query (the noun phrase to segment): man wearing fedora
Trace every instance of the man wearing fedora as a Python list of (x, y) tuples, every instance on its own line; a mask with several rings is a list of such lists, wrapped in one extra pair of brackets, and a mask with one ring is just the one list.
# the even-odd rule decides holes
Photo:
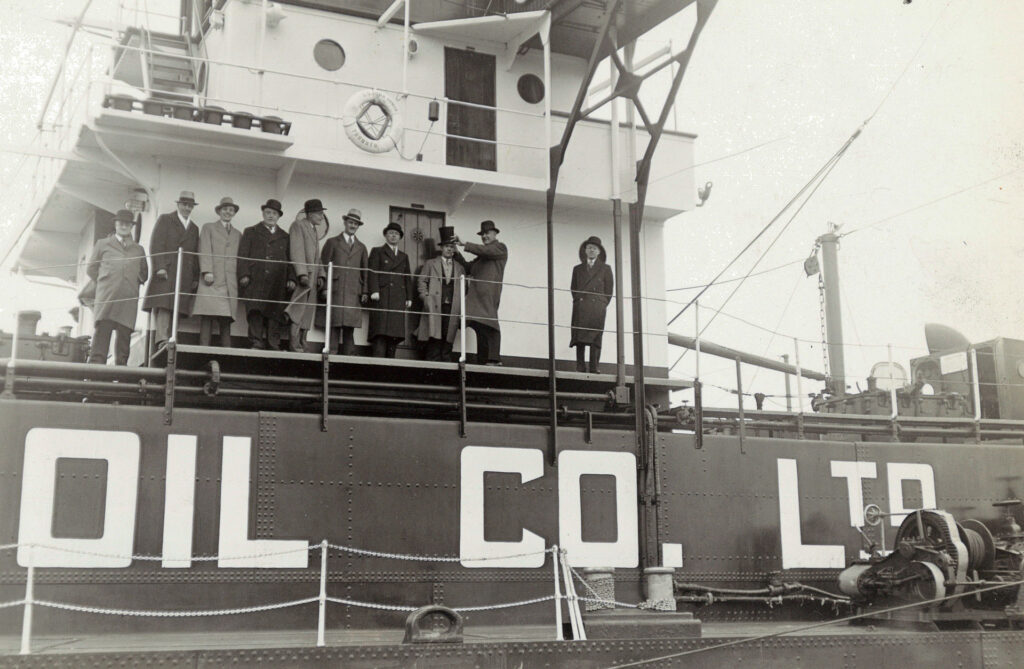
[[(196, 204), (194, 192), (182, 190), (176, 203), (176, 212), (161, 215), (156, 221), (150, 242), (150, 260), (153, 271), (143, 303), (143, 309), (151, 313), (155, 332), (156, 349), (162, 346), (171, 336), (176, 286), (179, 293), (178, 307), (179, 315), (185, 318), (190, 314), (195, 293), (198, 286), (198, 259), (199, 229), (189, 216)], [(177, 272), (177, 253), (180, 248), (183, 252), (180, 277)]]
[(134, 217), (131, 211), (123, 209), (117, 212), (114, 219), (115, 233), (96, 243), (86, 269), (87, 274), (95, 284), (95, 301), (93, 306), (96, 325), (88, 362), (102, 364), (106, 363), (112, 333), (116, 333), (115, 350), (115, 365), (127, 365), (130, 349), (130, 338), (136, 323), (140, 285), (148, 279), (148, 267), (144, 248), (131, 238), (131, 234)]
[(320, 264), (320, 244), (327, 234), (330, 226), (320, 199), (311, 199), (306, 201), (289, 230), (290, 250), (290, 257), (297, 284), (285, 312), (291, 321), (289, 340), (290, 350), (302, 353), (305, 349), (307, 332), (313, 326), (317, 305), (317, 292), (324, 287), (325, 280), (323, 270)]
[(362, 324), (362, 306), (367, 300), (367, 280), (368, 252), (366, 246), (355, 236), (362, 223), (360, 210), (353, 208), (343, 217), (344, 230), (338, 235), (327, 240), (321, 253), (321, 262), (326, 276), (328, 265), (333, 264), (331, 283), (327, 288), (331, 294), (331, 328), (329, 350), (335, 353), (340, 338), (342, 355), (355, 355), (354, 330)]
[(478, 233), (482, 240), (481, 244), (462, 242), (456, 237), (456, 242), (469, 252), (478, 257), (467, 263), (467, 273), (472, 280), (468, 285), (465, 305), (467, 324), (477, 334), (477, 364), (501, 365), (500, 351), (501, 341), (500, 324), (498, 316), (504, 269), (508, 258), (508, 248), (496, 238), (500, 231), (492, 220), (481, 221), (481, 227)]
[(398, 243), (405, 235), (399, 223), (390, 222), (383, 230), (386, 243), (371, 250), (368, 261), (367, 287), (371, 304), (368, 337), (372, 344), (374, 357), (395, 358), (398, 343), (406, 339), (406, 310), (412, 305), (413, 285), (409, 256), (398, 248)]
[[(581, 244), (579, 251), (580, 263), (573, 268), (570, 288), (573, 300), (570, 347), (576, 347), (576, 371), (598, 373), (605, 323), (606, 311), (614, 290), (613, 272), (606, 262), (606, 252), (598, 237), (592, 236)], [(588, 369), (585, 360), (586, 346), (590, 346), (590, 361)]]
[(283, 213), (282, 204), (277, 199), (269, 199), (261, 208), (263, 220), (245, 230), (241, 238), (237, 271), (239, 278), (239, 293), (247, 311), (248, 331), (251, 347), (255, 349), (280, 349), (285, 307), (290, 293), (296, 284), (290, 277), (289, 256), (289, 235), (277, 224)]
[(200, 345), (211, 346), (214, 323), (218, 326), (220, 347), (231, 347), (231, 326), (237, 312), (238, 293), (237, 276), (237, 260), (242, 234), (230, 224), (239, 208), (230, 197), (223, 197), (214, 209), (220, 220), (204, 224), (200, 232), (199, 249), (199, 261), (200, 281), (192, 313), (200, 317)]
[(441, 254), (425, 263), (418, 278), (417, 286), (426, 314), (421, 318), (417, 334), (418, 340), (426, 342), (426, 359), (432, 361), (450, 361), (455, 337), (459, 327), (459, 316), (462, 306), (458, 282), (464, 271), (462, 266), (454, 260), (456, 249), (454, 227), (441, 227), (439, 231)]

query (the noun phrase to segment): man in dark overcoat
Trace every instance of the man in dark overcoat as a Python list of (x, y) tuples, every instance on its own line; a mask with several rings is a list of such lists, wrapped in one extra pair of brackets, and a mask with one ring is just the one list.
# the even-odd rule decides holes
[(280, 349), (285, 308), (295, 284), (291, 277), (289, 262), (289, 234), (278, 226), (279, 217), (284, 214), (279, 200), (269, 199), (261, 208), (263, 220), (243, 232), (239, 250), (237, 273), (239, 280), (239, 293), (247, 313), (248, 329), (251, 347), (255, 349)]
[[(606, 253), (598, 237), (592, 236), (581, 244), (579, 251), (580, 263), (573, 268), (570, 288), (573, 300), (570, 347), (576, 347), (576, 371), (598, 373), (607, 307), (613, 294), (614, 286), (613, 273), (606, 261)], [(586, 346), (590, 346), (590, 363), (588, 368), (585, 361)]]
[(430, 361), (450, 361), (455, 337), (459, 327), (459, 318), (462, 308), (459, 280), (464, 274), (463, 268), (454, 258), (456, 249), (454, 231), (452, 227), (440, 227), (441, 255), (426, 262), (418, 276), (417, 287), (426, 313), (421, 317), (417, 334), (419, 341), (426, 341), (426, 359)]
[(140, 286), (148, 279), (148, 265), (144, 249), (131, 236), (134, 215), (128, 209), (117, 211), (114, 219), (115, 233), (96, 243), (86, 270), (88, 275), (95, 283), (95, 295), (94, 312), (96, 324), (88, 362), (100, 364), (106, 363), (112, 333), (116, 333), (115, 348), (115, 365), (127, 365), (130, 349), (130, 338), (136, 324)]
[[(178, 311), (181, 318), (190, 315), (194, 297), (198, 286), (198, 263), (199, 227), (189, 218), (196, 203), (194, 195), (191, 191), (182, 191), (176, 203), (176, 212), (162, 215), (157, 219), (150, 242), (150, 260), (153, 272), (143, 303), (143, 309), (151, 312), (155, 333), (156, 349), (164, 344), (171, 336), (176, 285), (179, 292)], [(181, 276), (177, 275), (177, 252), (179, 248), (183, 251), (181, 262)]]
[(398, 249), (398, 243), (405, 235), (399, 223), (390, 222), (383, 231), (386, 243), (371, 250), (368, 261), (368, 274), (367, 283), (371, 307), (368, 337), (372, 344), (374, 357), (395, 358), (398, 343), (406, 339), (406, 310), (412, 305), (413, 285), (410, 262), (407, 254)]
[[(362, 305), (367, 302), (367, 278), (368, 252), (366, 246), (355, 236), (362, 223), (360, 210), (353, 208), (343, 217), (344, 229), (342, 233), (327, 240), (321, 253), (321, 261), (324, 266), (324, 276), (331, 274), (330, 285), (326, 287), (330, 293), (331, 315), (331, 328), (329, 349), (332, 353), (337, 350), (339, 335), (341, 340), (341, 355), (355, 355), (354, 330), (362, 324)], [(333, 264), (333, 268), (328, 273), (328, 266)]]
[(496, 239), (500, 231), (492, 220), (484, 220), (478, 233), (482, 240), (481, 244), (457, 241), (465, 250), (478, 256), (466, 264), (466, 270), (471, 280), (468, 286), (465, 306), (467, 325), (477, 334), (477, 364), (501, 365), (500, 351), (501, 337), (498, 315), (504, 270), (508, 256), (508, 247)]

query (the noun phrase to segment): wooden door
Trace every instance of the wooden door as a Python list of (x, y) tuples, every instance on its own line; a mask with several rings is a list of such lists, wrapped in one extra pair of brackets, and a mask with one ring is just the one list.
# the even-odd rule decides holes
[[(450, 102), (447, 106), (447, 134), (491, 140), (496, 140), (496, 113), (493, 108), (496, 103), (496, 86), (495, 82), (496, 60), (492, 55), (445, 47), (445, 96), (451, 101), (462, 101), (492, 107), (492, 109), (483, 109)], [(496, 144), (448, 137), (446, 157), (447, 164), (496, 171)]]
[[(438, 246), (439, 230), (445, 223), (445, 213), (411, 208), (391, 207), (390, 220), (402, 226), (405, 234), (399, 244), (399, 248), (408, 255), (411, 269), (414, 275), (418, 276), (425, 262), (438, 255)], [(406, 316), (406, 330), (407, 336), (401, 347), (412, 348), (418, 346), (415, 332), (419, 324), (420, 314), (425, 308), (416, 292), (415, 277), (412, 300), (413, 304)]]

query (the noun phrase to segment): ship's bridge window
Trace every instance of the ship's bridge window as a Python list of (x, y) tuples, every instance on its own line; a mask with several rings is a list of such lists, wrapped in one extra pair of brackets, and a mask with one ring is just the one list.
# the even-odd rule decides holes
[(531, 73), (522, 75), (518, 80), (517, 85), (517, 89), (520, 96), (523, 100), (529, 103), (534, 104), (541, 102), (544, 98), (545, 89), (543, 81), (536, 75)]
[(344, 64), (346, 59), (344, 50), (339, 43), (329, 39), (322, 39), (316, 43), (313, 54), (316, 63), (326, 70), (331, 71), (339, 70)]

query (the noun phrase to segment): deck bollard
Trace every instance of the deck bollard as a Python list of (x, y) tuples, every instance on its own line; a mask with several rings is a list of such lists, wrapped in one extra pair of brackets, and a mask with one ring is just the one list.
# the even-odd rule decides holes
[(614, 573), (614, 568), (608, 567), (583, 568), (582, 573), (584, 579), (595, 598), (603, 601), (586, 601), (584, 608), (587, 612), (602, 610), (614, 609), (615, 592)]
[(320, 578), (319, 607), (317, 641), (317, 647), (325, 647), (325, 634), (326, 596), (328, 543), (325, 538), (321, 543), (321, 563)]
[(173, 310), (172, 317), (172, 326), (169, 341), (175, 343), (178, 330), (179, 321), (180, 285), (183, 256), (183, 249), (179, 247), (177, 253), (176, 270), (174, 290)]
[(31, 637), (33, 614), (34, 590), (34, 566), (33, 545), (29, 544), (26, 548), (27, 567), (25, 596), (23, 612), (23, 621), (20, 652), (21, 656), (31, 654)]
[(560, 554), (557, 544), (552, 546), (551, 552), (553, 567), (553, 576), (555, 599), (555, 616), (556, 640), (564, 640), (562, 621), (562, 596), (560, 582), (559, 568)]

